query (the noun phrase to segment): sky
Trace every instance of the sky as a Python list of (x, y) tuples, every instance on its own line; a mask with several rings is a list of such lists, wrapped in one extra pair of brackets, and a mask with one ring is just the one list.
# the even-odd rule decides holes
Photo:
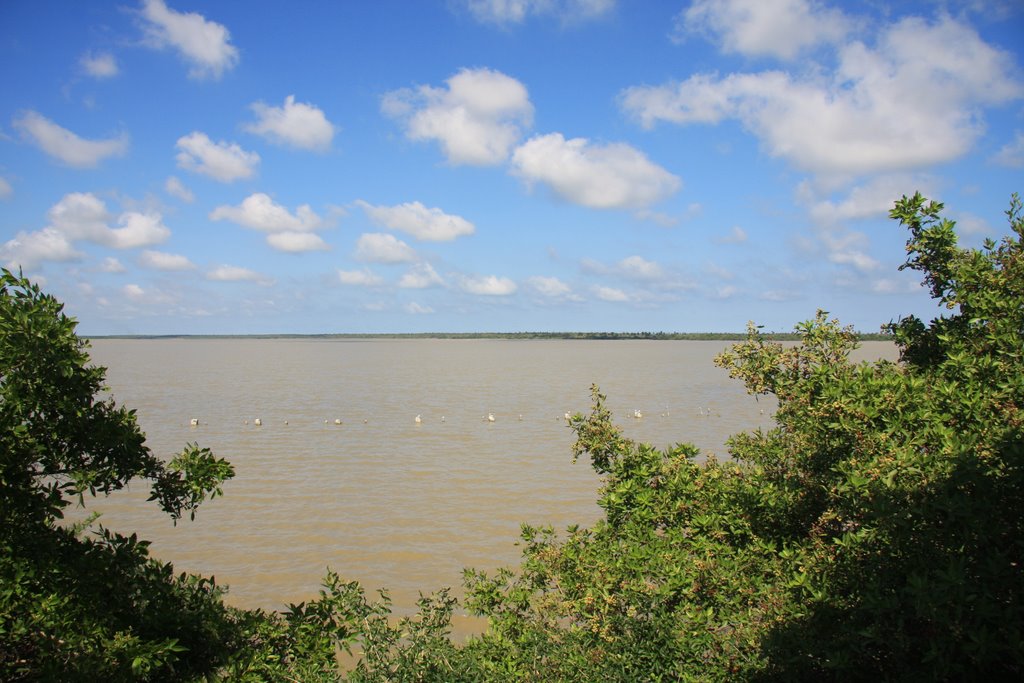
[(918, 192), (944, 203), (966, 247), (1009, 234), (1005, 213), (1012, 193), (1024, 190), (1024, 8), (1018, 0), (826, 2), (822, 0), (376, 0), (372, 1), (3, 0), (0, 11), (0, 264), (23, 272), (63, 301), (84, 335), (584, 331), (742, 331), (748, 322), (787, 332), (822, 309), (865, 333), (910, 313), (928, 320), (941, 312), (904, 262), (907, 232), (887, 216), (897, 198)]

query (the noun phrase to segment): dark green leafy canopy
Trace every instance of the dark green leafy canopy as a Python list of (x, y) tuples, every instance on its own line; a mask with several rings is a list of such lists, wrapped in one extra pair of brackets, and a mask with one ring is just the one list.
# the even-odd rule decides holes
[(63, 313), (63, 305), (24, 278), (5, 270), (0, 275), (0, 484), (6, 524), (59, 518), (62, 509), (75, 497), (82, 501), (84, 494), (106, 494), (124, 487), (132, 478), (144, 478), (153, 481), (152, 497), (175, 520), (185, 513), (192, 514), (205, 497), (220, 494), (220, 483), (234, 475), (228, 462), (214, 458), (208, 450), (191, 445), (166, 465), (148, 450), (133, 411), (115, 405), (112, 399), (98, 400), (103, 388), (104, 369), (88, 363), (87, 343), (75, 334), (76, 322)]
[(1024, 676), (1024, 233), (1016, 195), (1008, 212), (1012, 235), (978, 250), (958, 247), (953, 223), (940, 217), (941, 206), (917, 195), (899, 200), (892, 215), (909, 229), (907, 268), (920, 271), (932, 294), (948, 313), (926, 324), (912, 316), (888, 325), (901, 352), (901, 362), (850, 363), (857, 336), (822, 311), (798, 328), (801, 343), (787, 346), (769, 341), (751, 324), (748, 339), (715, 359), (754, 394), (777, 399), (776, 427), (731, 438), (732, 462), (698, 461), (691, 445), (661, 451), (623, 438), (595, 389), (593, 413), (572, 419), (578, 439), (573, 455), (588, 455), (604, 482), (599, 502), (606, 516), (591, 529), (571, 529), (563, 541), (549, 529), (523, 529), (524, 560), (518, 572), (468, 572), (469, 606), (490, 619), (491, 630), (476, 642), (494, 680), (949, 680)]

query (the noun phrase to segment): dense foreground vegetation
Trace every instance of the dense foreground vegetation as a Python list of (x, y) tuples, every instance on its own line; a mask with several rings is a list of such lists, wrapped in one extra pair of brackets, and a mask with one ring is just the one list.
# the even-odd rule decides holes
[(99, 398), (103, 371), (89, 366), (84, 346), (57, 302), (20, 277), (3, 272), (0, 314), (0, 680), (354, 680), (358, 681), (863, 680), (1021, 679), (1024, 672), (1024, 222), (1016, 196), (1007, 214), (1013, 234), (980, 250), (961, 249), (940, 205), (916, 195), (899, 201), (892, 215), (910, 231), (905, 267), (920, 272), (933, 297), (950, 312), (928, 323), (910, 316), (887, 326), (901, 353), (900, 362), (849, 363), (856, 336), (823, 313), (798, 328), (801, 344), (785, 346), (763, 338), (756, 329), (716, 360), (753, 393), (777, 397), (776, 427), (731, 438), (732, 460), (699, 462), (697, 450), (685, 444), (663, 451), (623, 438), (595, 387), (591, 414), (574, 416), (574, 457), (586, 457), (603, 478), (599, 501), (605, 516), (591, 528), (570, 528), (565, 534), (524, 526), (522, 565), (490, 574), (466, 570), (466, 607), (489, 620), (488, 631), (458, 647), (448, 639), (455, 600), (445, 591), (423, 599), (416, 618), (390, 620), (386, 594), (370, 602), (360, 587), (329, 571), (319, 598), (281, 613), (229, 609), (213, 580), (183, 575), (147, 556), (145, 541), (100, 529), (59, 525), (62, 508), (85, 495), (111, 492), (136, 477), (152, 481), (152, 498), (176, 519), (190, 513), (234, 474), (229, 464), (193, 444), (166, 464), (148, 451), (131, 412)]

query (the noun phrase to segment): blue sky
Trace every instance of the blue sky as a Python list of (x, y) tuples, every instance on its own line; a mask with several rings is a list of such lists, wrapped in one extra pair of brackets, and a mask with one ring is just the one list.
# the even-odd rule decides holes
[(62, 299), (85, 334), (415, 332), (430, 331), (739, 331), (750, 319), (772, 330), (788, 330), (821, 308), (866, 332), (910, 312), (929, 319), (938, 312), (911, 272), (899, 272), (907, 234), (886, 216), (898, 196), (919, 191), (945, 203), (967, 246), (1004, 235), (1010, 194), (1024, 189), (1024, 14), (1020, 2), (916, 2), (521, 0), (231, 2), (7, 0), (0, 13), (0, 264), (22, 269)]

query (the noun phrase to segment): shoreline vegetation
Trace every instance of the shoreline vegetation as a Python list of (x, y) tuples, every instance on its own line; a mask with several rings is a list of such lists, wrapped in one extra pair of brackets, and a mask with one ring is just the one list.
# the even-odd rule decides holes
[[(909, 231), (903, 268), (917, 271), (947, 315), (926, 323), (912, 314), (884, 327), (900, 354), (899, 362), (850, 360), (860, 336), (822, 310), (795, 329), (798, 343), (778, 344), (751, 323), (746, 337), (713, 360), (753, 396), (775, 396), (772, 429), (736, 433), (728, 442), (730, 459), (702, 458), (698, 446), (681, 442), (662, 450), (626, 437), (594, 384), (591, 412), (565, 416), (575, 436), (571, 461), (586, 460), (601, 479), (596, 502), (602, 513), (591, 526), (520, 526), (520, 565), (463, 571), (463, 598), (444, 588), (420, 596), (414, 616), (396, 616), (386, 588), (372, 593), (327, 567), (319, 596), (277, 612), (230, 607), (216, 578), (184, 573), (150, 555), (149, 541), (98, 526), (95, 515), (75, 524), (60, 523), (66, 507), (128, 487), (150, 484), (150, 498), (175, 524), (190, 519), (237, 474), (232, 464), (193, 442), (167, 461), (149, 450), (133, 410), (104, 395), (105, 368), (95, 366), (62, 303), (19, 274), (0, 268), (0, 533), (0, 681), (128, 680), (176, 683), (274, 681), (375, 683), (546, 682), (672, 680), (730, 681), (1023, 680), (1024, 664), (1024, 205), (1014, 193), (1007, 214), (1012, 234), (977, 249), (962, 248), (941, 204), (917, 194), (899, 199), (890, 215)], [(456, 642), (452, 620), (462, 612), (487, 621), (484, 633)], [(310, 473), (297, 464), (289, 495), (311, 494)], [(582, 334), (563, 338), (658, 339), (649, 333)], [(269, 504), (252, 518), (255, 532), (275, 523), (275, 508)], [(549, 332), (538, 336), (457, 334), (443, 338), (560, 338)], [(313, 335), (305, 338), (378, 338), (372, 335)]]
[[(433, 332), (411, 333), (371, 333), (273, 334), (171, 334), (149, 335), (116, 334), (112, 335), (82, 335), (87, 339), (291, 339), (336, 340), (409, 339), (482, 339), (505, 340), (589, 340), (720, 341), (744, 341), (749, 334), (745, 332)], [(799, 341), (802, 336), (798, 333), (763, 332), (761, 337), (771, 341)], [(893, 341), (892, 335), (883, 333), (864, 333), (854, 332), (858, 341)]]

